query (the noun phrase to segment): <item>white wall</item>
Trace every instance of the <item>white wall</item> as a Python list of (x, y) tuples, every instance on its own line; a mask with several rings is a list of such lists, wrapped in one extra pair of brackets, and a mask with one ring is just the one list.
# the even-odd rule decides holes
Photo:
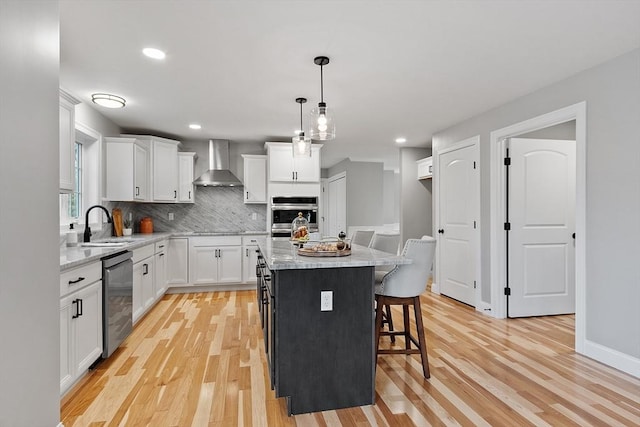
[(383, 163), (375, 162), (355, 162), (347, 159), (328, 169), (328, 178), (342, 172), (346, 172), (347, 186), (346, 194), (347, 200), (347, 227), (356, 226), (375, 226), (384, 224), (384, 210), (383, 206), (384, 202), (383, 196), (384, 190), (383, 167)]
[(400, 222), (401, 244), (403, 245), (406, 240), (412, 238), (419, 238), (425, 235), (432, 235), (433, 226), (432, 223), (432, 180), (417, 180), (417, 160), (427, 157), (431, 155), (431, 150), (427, 148), (416, 148), (406, 147), (400, 149), (400, 176), (401, 182), (400, 205)]
[[(634, 51), (456, 125), (433, 136), (434, 151), (475, 135), (480, 135), (481, 179), (481, 224), (489, 224), (489, 132), (583, 101), (587, 103), (586, 182), (586, 236), (577, 236), (585, 239), (587, 272), (586, 277), (586, 339), (605, 352), (612, 350), (628, 356), (630, 365), (640, 367), (640, 264), (637, 259), (640, 252), (640, 86), (640, 49)], [(482, 283), (489, 283), (490, 266), (489, 227), (483, 227), (481, 240), (482, 256)]]
[(398, 224), (400, 216), (400, 174), (390, 170), (385, 170), (383, 173), (383, 203), (384, 215), (383, 220), (384, 224)]
[(31, 1), (3, 1), (0, 5), (0, 225), (1, 232), (0, 243), (0, 426), (56, 426), (59, 421), (59, 260), (58, 237), (59, 130), (58, 109), (59, 43), (58, 2), (53, 0)]

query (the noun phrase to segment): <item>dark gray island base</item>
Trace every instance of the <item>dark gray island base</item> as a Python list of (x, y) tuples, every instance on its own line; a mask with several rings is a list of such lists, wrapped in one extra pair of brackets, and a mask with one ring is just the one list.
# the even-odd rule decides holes
[[(286, 397), (289, 415), (374, 404), (375, 390), (374, 277), (375, 265), (387, 265), (407, 263), (405, 259), (355, 245), (351, 256), (334, 258), (309, 258), (296, 255), (289, 241), (274, 241), (269, 239), (259, 243), (260, 253), (258, 260), (258, 298), (271, 383), (277, 397)], [(332, 311), (321, 311), (321, 295), (323, 291), (332, 291)]]

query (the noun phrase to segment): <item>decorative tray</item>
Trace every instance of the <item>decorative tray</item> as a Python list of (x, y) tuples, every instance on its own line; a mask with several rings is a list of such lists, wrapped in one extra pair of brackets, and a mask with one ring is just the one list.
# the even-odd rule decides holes
[(350, 249), (330, 251), (314, 251), (313, 249), (301, 248), (298, 250), (298, 254), (303, 256), (316, 257), (339, 257), (351, 255), (351, 251)]

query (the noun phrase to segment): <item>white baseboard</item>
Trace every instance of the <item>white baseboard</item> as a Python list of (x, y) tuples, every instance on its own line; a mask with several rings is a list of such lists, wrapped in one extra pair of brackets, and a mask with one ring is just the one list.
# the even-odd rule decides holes
[(58, 427), (64, 427), (64, 425), (61, 421), (57, 426)]
[(604, 364), (629, 374), (637, 378), (640, 378), (640, 359), (631, 356), (585, 339), (584, 355), (600, 362)]
[(431, 287), (431, 292), (435, 293), (436, 294), (440, 294), (440, 287), (438, 283), (432, 282)]
[(477, 303), (476, 307), (476, 311), (477, 311), (483, 314), (491, 317), (495, 317), (492, 311), (492, 306), (488, 303), (481, 301)]
[(256, 290), (256, 286), (255, 281), (254, 283), (244, 284), (211, 285), (195, 285), (189, 286), (169, 287), (166, 292), (168, 294), (195, 293), (204, 292), (229, 291)]

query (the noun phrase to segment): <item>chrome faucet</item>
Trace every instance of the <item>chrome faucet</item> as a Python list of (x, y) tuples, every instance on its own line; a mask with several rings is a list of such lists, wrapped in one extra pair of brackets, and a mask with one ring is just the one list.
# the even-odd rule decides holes
[(112, 219), (110, 215), (108, 210), (104, 207), (100, 205), (96, 205), (89, 207), (86, 212), (85, 219), (85, 226), (83, 242), (90, 242), (90, 238), (92, 234), (89, 225), (89, 214), (92, 209), (97, 208), (101, 208), (105, 213), (107, 217), (107, 221), (108, 223), (112, 223)]

